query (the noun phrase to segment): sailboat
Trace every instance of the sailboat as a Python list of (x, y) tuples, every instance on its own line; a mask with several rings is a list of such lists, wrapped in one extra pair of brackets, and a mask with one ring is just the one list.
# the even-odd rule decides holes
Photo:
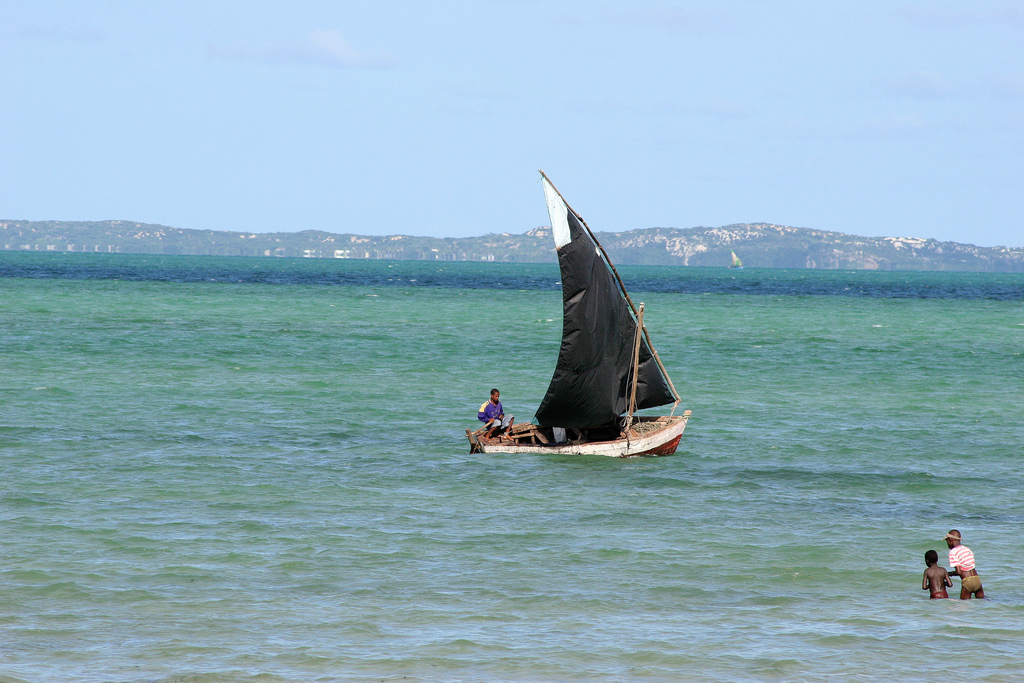
[[(550, 384), (532, 423), (514, 425), (501, 435), (486, 436), (486, 429), (466, 430), (472, 452), (495, 453), (541, 453), (627, 457), (641, 455), (668, 455), (675, 452), (692, 411), (675, 414), (680, 398), (651, 342), (643, 321), (644, 303), (636, 308), (603, 247), (582, 218), (567, 203), (544, 172), (540, 173), (560, 267), (563, 299), (563, 331), (559, 355)], [(637, 416), (637, 410), (672, 404), (672, 413), (661, 416)]]
[(743, 265), (741, 261), (734, 251), (731, 250), (731, 265), (727, 267), (731, 269), (743, 269)]

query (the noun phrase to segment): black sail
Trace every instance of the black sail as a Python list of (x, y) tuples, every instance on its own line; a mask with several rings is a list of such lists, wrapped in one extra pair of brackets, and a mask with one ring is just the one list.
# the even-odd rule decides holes
[[(611, 423), (628, 410), (633, 352), (637, 325), (611, 271), (587, 232), (570, 209), (565, 214), (570, 240), (558, 249), (562, 283), (564, 312), (562, 342), (553, 378), (536, 414), (536, 421), (540, 426), (575, 427), (595, 427)], [(674, 403), (675, 397), (644, 339), (641, 343), (637, 390), (637, 408), (645, 408)], [(558, 234), (555, 224), (561, 215), (552, 217), (553, 230)]]

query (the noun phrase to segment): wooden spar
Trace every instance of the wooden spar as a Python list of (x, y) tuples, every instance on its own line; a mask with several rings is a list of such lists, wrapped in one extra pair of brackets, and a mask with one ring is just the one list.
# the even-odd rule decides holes
[(624, 430), (628, 439), (628, 434), (632, 424), (633, 414), (636, 408), (636, 394), (638, 382), (639, 366), (639, 354), (642, 336), (644, 304), (645, 303), (641, 302), (638, 311), (638, 325), (634, 343), (632, 373), (632, 384), (627, 418)]
[[(586, 222), (568, 203), (542, 169), (537, 169), (543, 178), (548, 182), (566, 206), (583, 225), (596, 245), (613, 274), (623, 295), (635, 317), (639, 317), (638, 312), (629, 295), (622, 280), (604, 248)], [(676, 400), (673, 408), (673, 412), (681, 400), (667, 371), (652, 344), (648, 330), (643, 326), (642, 319), (637, 323), (643, 333), (653, 357), (666, 380)]]

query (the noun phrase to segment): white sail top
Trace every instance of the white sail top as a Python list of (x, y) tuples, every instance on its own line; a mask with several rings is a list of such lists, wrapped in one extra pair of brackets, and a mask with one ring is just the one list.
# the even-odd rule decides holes
[(542, 176), (543, 188), (556, 249), (563, 247), (571, 241), (571, 236), (567, 218), (568, 208), (548, 179)]

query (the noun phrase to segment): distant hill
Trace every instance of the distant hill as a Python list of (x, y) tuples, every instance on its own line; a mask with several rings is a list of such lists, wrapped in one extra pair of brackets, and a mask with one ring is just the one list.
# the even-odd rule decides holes
[[(504, 233), (464, 238), (439, 238), (402, 235), (374, 236), (309, 230), (300, 232), (256, 233), (185, 229), (123, 221), (76, 222), (0, 220), (0, 247), (5, 250), (243, 256), (513, 262), (555, 262), (550, 228), (540, 227), (521, 234)], [(1024, 248), (986, 247), (909, 237), (862, 237), (833, 232), (761, 223), (731, 225), (715, 228), (649, 228), (617, 233), (596, 233), (615, 264), (656, 265), (723, 266), (730, 264), (730, 249), (736, 252), (747, 267), (793, 268), (974, 271), (981, 272), (1024, 272)]]

